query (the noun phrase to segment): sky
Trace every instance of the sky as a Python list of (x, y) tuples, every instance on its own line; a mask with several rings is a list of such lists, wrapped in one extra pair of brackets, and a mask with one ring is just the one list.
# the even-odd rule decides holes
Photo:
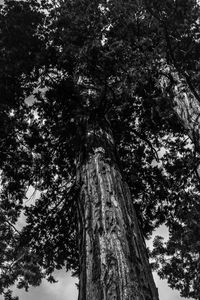
[[(51, 284), (44, 280), (40, 287), (31, 287), (28, 292), (23, 291), (25, 290), (14, 289), (14, 295), (18, 295), (20, 300), (78, 300), (78, 293), (77, 286), (74, 284), (78, 282), (77, 278), (72, 278), (70, 272), (66, 273), (65, 269), (55, 272), (55, 277), (58, 282), (54, 284)], [(160, 280), (157, 274), (153, 273), (156, 285), (158, 289), (159, 295), (159, 300), (183, 300), (186, 298), (181, 298), (178, 291), (172, 289), (168, 287), (166, 280)], [(156, 230), (154, 236), (159, 235), (163, 236), (166, 240), (168, 236), (168, 232), (166, 226), (162, 226)], [(153, 238), (146, 244), (151, 248), (152, 244)], [(4, 300), (2, 296), (0, 296), (0, 300)], [(186, 300), (192, 300), (191, 298)]]
[[(66, 273), (64, 270), (57, 272), (55, 277), (60, 281), (54, 284), (50, 284), (46, 281), (39, 287), (30, 288), (29, 292), (18, 290), (14, 290), (14, 295), (18, 295), (20, 300), (78, 300), (78, 292), (77, 288), (75, 284), (78, 281), (71, 277), (70, 272)], [(168, 287), (166, 281), (164, 280), (161, 281), (155, 273), (154, 275), (155, 282), (158, 288), (160, 300), (181, 300), (185, 299), (179, 296), (179, 292), (173, 290)], [(3, 297), (0, 296), (0, 299), (3, 300)]]

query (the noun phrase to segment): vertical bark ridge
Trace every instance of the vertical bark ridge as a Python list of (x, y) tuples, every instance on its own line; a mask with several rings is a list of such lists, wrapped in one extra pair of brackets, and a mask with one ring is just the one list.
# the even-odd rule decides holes
[[(79, 300), (158, 300), (158, 296), (151, 272), (145, 248), (145, 243), (138, 226), (136, 214), (133, 207), (129, 190), (127, 184), (123, 181), (119, 170), (116, 164), (111, 158), (107, 153), (113, 151), (113, 142), (111, 141), (109, 150), (104, 147), (95, 147), (86, 160), (82, 165), (80, 169), (80, 177), (82, 184), (80, 203), (80, 207), (82, 222), (80, 226), (82, 231), (82, 238), (80, 242), (80, 248), (81, 254), (80, 263), (81, 267)], [(105, 134), (104, 137), (109, 138), (109, 134)]]
[[(200, 152), (200, 103), (191, 90), (187, 83), (185, 79), (179, 76), (178, 72), (177, 72), (168, 66), (164, 69), (166, 69), (166, 74), (170, 73), (175, 83), (174, 84), (172, 89), (173, 105), (174, 110), (183, 126), (199, 152)], [(170, 83), (166, 76), (163, 76), (160, 82), (162, 87), (166, 87), (170, 85)]]

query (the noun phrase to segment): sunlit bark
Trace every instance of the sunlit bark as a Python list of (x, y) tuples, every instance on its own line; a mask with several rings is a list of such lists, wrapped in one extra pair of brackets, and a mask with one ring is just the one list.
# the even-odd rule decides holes
[(86, 142), (89, 153), (86, 158), (82, 162), (79, 169), (79, 174), (81, 185), (81, 193), (79, 201), (79, 215), (81, 221), (79, 225), (80, 235), (80, 275), (79, 300), (158, 300), (157, 288), (154, 283), (146, 252), (146, 246), (138, 225), (137, 218), (133, 205), (129, 189), (127, 185), (124, 181), (117, 165), (113, 140), (109, 130), (96, 128), (92, 130), (90, 128), (87, 133), (88, 141)]

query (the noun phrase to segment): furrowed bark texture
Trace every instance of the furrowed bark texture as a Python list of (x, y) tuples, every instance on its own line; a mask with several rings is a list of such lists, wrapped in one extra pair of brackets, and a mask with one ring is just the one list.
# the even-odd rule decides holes
[(94, 148), (89, 150), (89, 155), (85, 162), (80, 166), (80, 179), (82, 183), (81, 194), (79, 203), (80, 225), (80, 234), (82, 237), (79, 242), (81, 256), (80, 259), (80, 275), (79, 300), (158, 300), (158, 294), (153, 279), (146, 252), (145, 243), (138, 226), (137, 218), (133, 206), (129, 189), (127, 185), (123, 180), (116, 163), (113, 159), (114, 156), (113, 151), (114, 147), (111, 135), (103, 130), (95, 131), (95, 133), (90, 130), (88, 133), (89, 139), (95, 135), (95, 140), (99, 139)]
[(182, 78), (182, 80), (176, 76), (177, 82), (177, 83), (174, 87), (174, 101), (175, 105), (174, 108), (178, 116), (192, 141), (193, 141), (199, 152), (200, 150), (200, 104), (187, 85), (187, 84)]
[[(180, 77), (178, 73), (167, 66), (166, 70), (166, 74), (170, 73), (175, 82), (172, 88), (172, 94), (174, 111), (176, 112), (177, 116), (184, 127), (190, 138), (195, 145), (199, 153), (200, 151), (200, 102), (191, 90), (187, 83), (185, 79)], [(162, 79), (161, 86), (169, 86), (170, 84), (165, 75)]]

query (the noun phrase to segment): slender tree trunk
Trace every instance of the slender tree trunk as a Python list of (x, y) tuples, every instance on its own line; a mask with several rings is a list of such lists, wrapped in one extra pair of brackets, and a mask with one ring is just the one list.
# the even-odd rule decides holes
[(200, 152), (200, 103), (199, 101), (192, 92), (189, 87), (186, 81), (185, 80), (180, 78), (177, 73), (172, 74), (176, 80), (176, 83), (173, 88), (174, 100), (175, 105), (174, 108), (177, 114), (188, 134), (191, 139), (194, 143), (198, 151)]
[[(169, 92), (173, 102), (173, 106), (178, 118), (182, 124), (192, 141), (195, 145), (198, 152), (200, 152), (200, 100), (199, 102), (200, 94), (198, 98), (197, 98), (192, 91), (187, 82), (183, 77), (179, 76), (178, 72), (174, 70), (168, 66), (165, 74), (170, 74), (174, 81), (173, 85)], [(165, 87), (170, 85), (170, 83), (166, 76), (163, 76), (161, 80), (161, 86), (164, 87), (163, 91), (165, 92)]]
[(130, 193), (128, 186), (123, 180), (116, 161), (114, 145), (110, 130), (95, 127), (87, 129), (87, 156), (83, 159), (79, 169), (79, 179), (81, 183), (81, 193), (79, 201), (79, 217), (80, 221), (79, 228), (81, 237), (79, 242), (80, 250), (80, 273), (79, 300), (158, 300), (158, 294), (153, 279), (147, 256), (145, 243), (139, 228)]

